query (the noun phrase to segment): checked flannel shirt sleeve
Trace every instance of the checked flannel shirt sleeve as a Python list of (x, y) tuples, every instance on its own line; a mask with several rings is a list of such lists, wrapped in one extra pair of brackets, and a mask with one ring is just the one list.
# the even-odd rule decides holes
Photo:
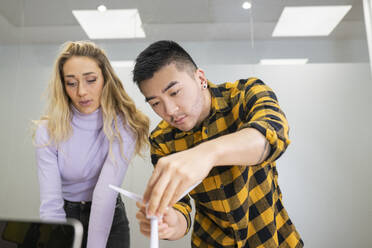
[(238, 85), (238, 89), (245, 92), (242, 95), (242, 105), (244, 110), (245, 116), (242, 118), (244, 123), (239, 129), (248, 128), (255, 128), (265, 136), (271, 146), (271, 150), (265, 162), (270, 163), (278, 159), (284, 152), (290, 143), (288, 135), (289, 129), (287, 120), (283, 111), (280, 109), (276, 95), (269, 86), (265, 85), (261, 80), (253, 78), (248, 80), (241, 80)]
[[(192, 210), (191, 204), (190, 201), (190, 197), (187, 195), (184, 197), (175, 204), (174, 203), (173, 208), (180, 212), (185, 218), (187, 222), (187, 228), (185, 234), (186, 235), (189, 231), (191, 227), (191, 223), (192, 223), (190, 214)], [(160, 158), (164, 156), (169, 155), (168, 149), (165, 144), (158, 144), (155, 140), (150, 137), (151, 153), (151, 160), (154, 167), (157, 163)]]

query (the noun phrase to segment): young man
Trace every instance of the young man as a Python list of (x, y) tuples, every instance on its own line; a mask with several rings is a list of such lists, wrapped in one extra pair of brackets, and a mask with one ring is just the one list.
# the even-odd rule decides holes
[(158, 41), (149, 46), (137, 57), (132, 80), (137, 83), (142, 93), (155, 112), (163, 119), (152, 132), (150, 137), (152, 162), (155, 167), (144, 194), (144, 204), (136, 203), (139, 208), (137, 216), (142, 234), (149, 236), (150, 224), (146, 216), (156, 215), (163, 218), (159, 228), (159, 238), (173, 240), (181, 238), (189, 231), (191, 224), (190, 212), (191, 208), (189, 195), (176, 202), (187, 189), (201, 181), (189, 194), (195, 201), (196, 208), (192, 238), (192, 247), (303, 247), (303, 243), (282, 204), (282, 196), (278, 185), (275, 161), (282, 155), (289, 143), (287, 121), (272, 90), (258, 79), (252, 78), (216, 85), (208, 81), (203, 70), (197, 67), (190, 55), (174, 41)]

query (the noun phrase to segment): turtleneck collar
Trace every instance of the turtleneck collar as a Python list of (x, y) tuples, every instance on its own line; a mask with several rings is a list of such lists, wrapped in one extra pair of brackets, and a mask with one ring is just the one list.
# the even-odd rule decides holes
[(89, 114), (86, 114), (82, 113), (72, 105), (71, 104), (71, 108), (73, 113), (72, 124), (77, 127), (82, 129), (89, 130), (97, 130), (103, 127), (103, 120), (101, 107), (100, 107), (95, 111)]

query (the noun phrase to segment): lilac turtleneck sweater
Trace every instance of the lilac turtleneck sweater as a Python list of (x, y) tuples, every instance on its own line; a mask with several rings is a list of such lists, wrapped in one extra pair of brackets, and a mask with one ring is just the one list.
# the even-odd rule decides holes
[(72, 135), (67, 141), (60, 143), (58, 147), (49, 144), (49, 138), (45, 122), (40, 125), (36, 133), (36, 156), (37, 160), (41, 202), (40, 211), (40, 217), (44, 220), (65, 220), (64, 199), (71, 201), (92, 201), (88, 232), (87, 248), (105, 248), (112, 223), (115, 207), (117, 194), (107, 186), (112, 184), (120, 187), (127, 169), (130, 160), (134, 152), (136, 142), (134, 133), (124, 128), (120, 119), (119, 131), (123, 140), (123, 146), (124, 154), (128, 161), (121, 156), (118, 140), (114, 141), (112, 147), (114, 159), (108, 154), (109, 148), (109, 142), (103, 131), (103, 121), (101, 108), (90, 114), (83, 114), (73, 107)]

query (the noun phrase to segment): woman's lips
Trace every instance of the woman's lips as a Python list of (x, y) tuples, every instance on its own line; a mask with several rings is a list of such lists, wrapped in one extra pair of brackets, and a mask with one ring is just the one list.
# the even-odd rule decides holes
[(85, 101), (79, 101), (79, 105), (84, 106), (82, 107), (86, 107), (89, 106), (92, 102), (92, 100), (87, 100)]

